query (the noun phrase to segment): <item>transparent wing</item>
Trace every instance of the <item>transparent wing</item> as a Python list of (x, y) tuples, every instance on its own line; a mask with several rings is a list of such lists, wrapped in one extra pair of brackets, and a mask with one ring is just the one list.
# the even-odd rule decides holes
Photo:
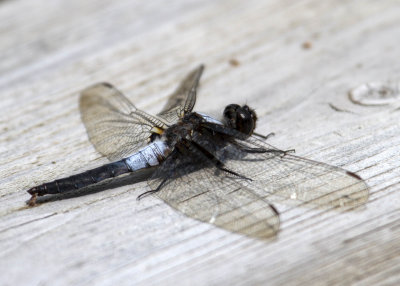
[(369, 189), (365, 182), (355, 174), (337, 167), (291, 155), (257, 139), (251, 137), (243, 141), (239, 141), (204, 130), (200, 133), (194, 132), (191, 148), (175, 150), (159, 168), (154, 175), (148, 186), (153, 190), (160, 190), (155, 194), (168, 204), (188, 216), (201, 221), (210, 223), (230, 231), (261, 239), (265, 239), (275, 235), (279, 228), (279, 214), (270, 203), (276, 202), (328, 209), (347, 210), (360, 206), (368, 200)]
[[(332, 208), (343, 210), (354, 208), (363, 204), (369, 199), (369, 189), (365, 182), (357, 175), (341, 168), (291, 155), (255, 138), (251, 137), (244, 141), (232, 141), (228, 143), (209, 138), (203, 134), (196, 139), (200, 145), (222, 162), (225, 168), (252, 180), (245, 180), (241, 183), (263, 198), (271, 202), (281, 202), (293, 205), (310, 205), (325, 208)], [(267, 151), (260, 154), (260, 150)]]
[(196, 101), (196, 92), (199, 82), (201, 76), (204, 69), (204, 65), (201, 65), (189, 73), (179, 86), (169, 98), (166, 104), (158, 115), (170, 123), (176, 123), (181, 117), (188, 112), (192, 111)]
[(149, 182), (150, 188), (154, 190), (161, 184), (161, 190), (155, 194), (172, 207), (190, 217), (204, 222), (211, 223), (226, 230), (265, 240), (275, 235), (279, 229), (279, 216), (274, 207), (261, 197), (241, 184), (240, 180), (228, 173), (222, 172), (202, 153), (192, 149), (189, 154), (182, 154), (174, 151), (154, 174), (154, 179)]
[(153, 132), (157, 133), (157, 128), (165, 130), (166, 126), (162, 119), (155, 117), (137, 109), (123, 94), (110, 84), (106, 83), (100, 83), (89, 87), (82, 91), (80, 99), (80, 104), (81, 118), (84, 123), (90, 140), (98, 152), (106, 156), (111, 160), (116, 160), (126, 157), (135, 152), (141, 147), (147, 144), (152, 133)]

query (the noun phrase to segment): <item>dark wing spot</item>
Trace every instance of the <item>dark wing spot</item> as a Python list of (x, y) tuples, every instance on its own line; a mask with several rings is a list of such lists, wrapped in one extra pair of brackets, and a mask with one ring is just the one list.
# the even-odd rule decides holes
[(279, 212), (278, 211), (275, 207), (274, 205), (270, 204), (269, 205), (276, 215), (279, 216)]
[(348, 171), (346, 171), (346, 175), (347, 173), (348, 175), (353, 177), (359, 180), (362, 180), (362, 178), (358, 175), (352, 172)]
[(100, 84), (104, 85), (106, 87), (110, 88), (114, 88), (113, 87), (110, 83), (104, 82)]

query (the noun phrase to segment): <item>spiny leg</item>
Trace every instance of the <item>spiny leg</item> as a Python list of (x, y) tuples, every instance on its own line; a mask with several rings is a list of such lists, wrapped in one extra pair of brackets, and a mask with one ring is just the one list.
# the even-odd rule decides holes
[(161, 190), (162, 187), (168, 179), (169, 178), (164, 178), (162, 182), (158, 185), (156, 189), (154, 190), (147, 191), (141, 194), (137, 197), (137, 199), (139, 202), (142, 198), (157, 192)]
[(282, 157), (283, 157), (289, 153), (295, 153), (295, 149), (281, 150), (276, 150), (270, 149), (272, 150), (267, 150), (267, 153), (276, 153), (280, 155)]
[(222, 162), (218, 161), (217, 161), (215, 165), (218, 169), (231, 174), (238, 177), (243, 179), (252, 181), (252, 179), (250, 178), (248, 178), (236, 172), (223, 167), (225, 165)]
[(247, 147), (241, 144), (238, 144), (236, 141), (235, 144), (236, 145), (240, 148), (240, 150), (245, 152), (248, 153), (273, 153), (282, 154), (283, 156), (289, 153), (294, 153), (295, 151), (295, 149), (283, 150), (273, 149), (259, 148), (255, 148)]
[(222, 162), (211, 153), (203, 147), (197, 143), (193, 141), (191, 142), (192, 143), (191, 145), (206, 156), (206, 157), (210, 159), (210, 161), (214, 163), (214, 164), (218, 169), (231, 174), (240, 178), (248, 180), (252, 180), (234, 171), (228, 169), (224, 167), (224, 163)]
[(269, 139), (271, 137), (275, 136), (275, 133), (274, 132), (268, 133), (270, 134), (265, 135), (255, 132), (253, 132), (253, 136), (254, 135), (261, 138), (265, 140)]

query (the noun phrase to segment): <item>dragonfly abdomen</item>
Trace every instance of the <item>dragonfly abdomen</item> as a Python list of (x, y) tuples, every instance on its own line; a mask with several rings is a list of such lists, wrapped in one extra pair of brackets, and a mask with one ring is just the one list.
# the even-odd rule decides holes
[(170, 149), (165, 141), (155, 141), (142, 149), (136, 153), (125, 159), (124, 159), (130, 170), (130, 171), (134, 171), (159, 165), (170, 153)]
[(124, 159), (119, 161), (107, 164), (97, 168), (90, 170), (68, 177), (60, 179), (47, 183), (34, 187), (28, 190), (32, 197), (29, 202), (30, 205), (34, 205), (36, 201), (36, 196), (42, 196), (48, 194), (58, 194), (67, 192), (75, 190), (89, 186), (110, 178), (116, 177), (121, 175), (125, 173), (131, 172), (126, 163)]
[(131, 156), (115, 162), (107, 164), (97, 168), (78, 174), (57, 180), (34, 187), (28, 190), (28, 193), (32, 195), (32, 196), (28, 203), (30, 205), (35, 205), (37, 196), (42, 196), (48, 194), (59, 194), (87, 187), (107, 179), (119, 176), (123, 174), (158, 165), (162, 161), (163, 161), (170, 152), (170, 150), (165, 141), (155, 141)]

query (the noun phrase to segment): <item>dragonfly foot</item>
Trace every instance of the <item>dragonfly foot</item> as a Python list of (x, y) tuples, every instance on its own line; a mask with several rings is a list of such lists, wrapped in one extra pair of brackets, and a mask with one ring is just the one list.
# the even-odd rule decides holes
[(275, 136), (275, 133), (274, 132), (268, 133), (270, 134), (264, 135), (259, 133), (253, 132), (253, 136), (254, 135), (261, 138), (265, 140), (269, 139), (271, 137)]
[(288, 150), (284, 150), (283, 152), (283, 156), (284, 156), (289, 153), (295, 153), (295, 149), (290, 149)]
[(148, 196), (158, 191), (159, 190), (149, 190), (151, 191), (147, 191), (141, 194), (137, 197), (137, 201), (139, 201), (143, 198)]

